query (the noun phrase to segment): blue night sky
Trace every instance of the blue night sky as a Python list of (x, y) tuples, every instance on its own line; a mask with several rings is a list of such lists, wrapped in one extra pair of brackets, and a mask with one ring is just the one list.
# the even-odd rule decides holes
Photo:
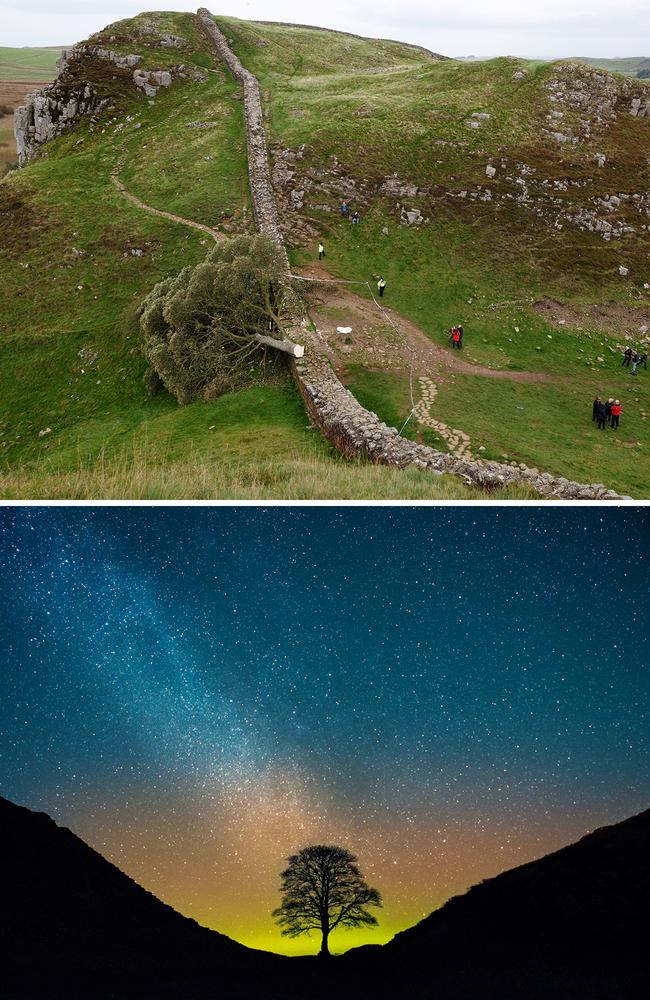
[(284, 857), (307, 843), (336, 842), (357, 852), (364, 874), (386, 897), (378, 929), (340, 934), (333, 948), (386, 939), (473, 882), (555, 849), (595, 828), (648, 808), (650, 795), (648, 640), (648, 516), (644, 508), (15, 508), (0, 509), (1, 648), (0, 699), (0, 794), (54, 816), (152, 891), (185, 913), (255, 947), (309, 950), (314, 943), (286, 944), (271, 921)]

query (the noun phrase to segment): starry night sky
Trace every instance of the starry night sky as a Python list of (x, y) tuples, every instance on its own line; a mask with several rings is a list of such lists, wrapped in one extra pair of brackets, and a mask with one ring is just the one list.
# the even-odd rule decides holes
[(386, 898), (378, 929), (334, 934), (332, 950), (386, 940), (474, 882), (561, 846), (592, 829), (648, 808), (650, 797), (650, 682), (648, 674), (648, 515), (645, 509), (528, 507), (364, 508), (15, 508), (0, 509), (0, 793), (23, 805), (47, 811), (154, 893), (183, 912), (252, 946), (301, 952), (318, 949), (316, 939), (282, 940), (269, 912), (278, 902), (279, 872), (288, 853), (309, 843), (333, 842), (357, 852), (364, 875)]

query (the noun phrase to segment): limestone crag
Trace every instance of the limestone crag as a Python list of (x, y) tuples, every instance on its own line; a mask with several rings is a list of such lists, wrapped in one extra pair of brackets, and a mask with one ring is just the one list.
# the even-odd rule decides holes
[(207, 9), (202, 8), (197, 11), (197, 18), (211, 40), (216, 50), (238, 82), (242, 84), (244, 93), (244, 109), (248, 156), (249, 178), (255, 220), (258, 230), (271, 237), (281, 253), (287, 272), (289, 268), (283, 237), (278, 222), (275, 200), (271, 182), (259, 84), (255, 76), (247, 70), (229, 46), (227, 41)]
[(622, 80), (609, 73), (573, 64), (560, 64), (556, 72), (545, 85), (549, 103), (545, 132), (559, 143), (569, 143), (575, 145), (586, 142), (599, 135), (621, 114), (630, 114), (634, 117), (643, 117), (647, 114), (648, 102), (648, 92), (645, 86), (633, 80)]
[(137, 66), (142, 60), (143, 56), (134, 54), (120, 54), (108, 49), (86, 43), (79, 43), (68, 50), (64, 50), (57, 63), (58, 74), (61, 75), (66, 69), (72, 60), (84, 58), (98, 58), (112, 63), (120, 69), (130, 69)]
[(42, 145), (68, 129), (82, 116), (97, 113), (110, 103), (109, 99), (100, 95), (93, 83), (94, 74), (90, 67), (97, 61), (111, 64), (115, 71), (111, 76), (120, 75), (124, 77), (125, 91), (132, 84), (148, 97), (155, 97), (160, 87), (169, 87), (174, 78), (188, 78), (201, 81), (206, 79), (206, 73), (193, 66), (183, 65), (175, 66), (168, 70), (145, 70), (138, 68), (144, 57), (138, 54), (121, 54), (105, 47), (87, 43), (80, 43), (63, 52), (57, 63), (58, 74), (55, 80), (45, 88), (27, 95), (26, 104), (15, 111), (15, 131), (19, 166), (25, 166), (36, 154)]
[(143, 90), (148, 97), (155, 97), (160, 87), (167, 87), (171, 85), (172, 81), (172, 74), (168, 71), (149, 71), (136, 69), (133, 74), (133, 81), (137, 87)]
[(27, 95), (26, 104), (16, 109), (14, 115), (14, 125), (19, 166), (23, 167), (34, 157), (41, 146), (57, 136), (70, 127), (79, 116), (98, 111), (107, 101), (101, 101), (92, 87), (87, 84), (68, 91), (63, 95), (54, 85)]
[[(488, 183), (454, 189), (441, 184), (432, 184), (418, 187), (394, 174), (388, 175), (375, 184), (351, 177), (334, 155), (326, 168), (317, 169), (311, 166), (305, 145), (295, 149), (274, 149), (273, 175), (275, 190), (285, 209), (285, 231), (295, 228), (295, 217), (286, 218), (286, 210), (306, 208), (334, 212), (343, 198), (358, 207), (367, 207), (374, 199), (381, 198), (394, 203), (395, 218), (403, 224), (419, 225), (435, 216), (437, 204), (445, 200), (475, 202), (513, 203), (521, 210), (534, 215), (556, 230), (568, 225), (599, 234), (606, 241), (650, 229), (650, 191), (612, 191), (603, 196), (590, 193), (594, 179), (546, 178), (540, 168), (502, 156), (492, 159), (483, 169)], [(593, 167), (602, 169), (608, 160), (604, 154), (595, 154), (592, 159)]]

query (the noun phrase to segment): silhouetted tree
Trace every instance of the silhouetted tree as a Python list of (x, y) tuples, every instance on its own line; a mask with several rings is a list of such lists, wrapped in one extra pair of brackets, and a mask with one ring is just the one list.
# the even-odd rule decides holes
[(317, 845), (307, 847), (288, 858), (288, 867), (281, 875), (282, 904), (272, 912), (284, 936), (295, 937), (317, 929), (322, 935), (320, 955), (329, 956), (328, 941), (330, 933), (338, 927), (377, 926), (378, 920), (367, 910), (368, 906), (382, 906), (380, 892), (367, 885), (352, 853), (340, 847)]

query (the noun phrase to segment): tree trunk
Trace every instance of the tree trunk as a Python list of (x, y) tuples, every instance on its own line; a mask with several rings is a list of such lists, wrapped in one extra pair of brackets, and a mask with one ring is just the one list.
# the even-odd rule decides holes
[(329, 928), (323, 928), (322, 933), (322, 939), (321, 948), (319, 953), (320, 957), (329, 957), (330, 953), (328, 948), (328, 944)]
[(258, 342), (289, 354), (297, 358), (303, 357), (304, 353), (304, 346), (291, 341), (287, 339), (282, 340), (278, 340), (271, 337), (259, 334), (255, 334), (254, 339)]

